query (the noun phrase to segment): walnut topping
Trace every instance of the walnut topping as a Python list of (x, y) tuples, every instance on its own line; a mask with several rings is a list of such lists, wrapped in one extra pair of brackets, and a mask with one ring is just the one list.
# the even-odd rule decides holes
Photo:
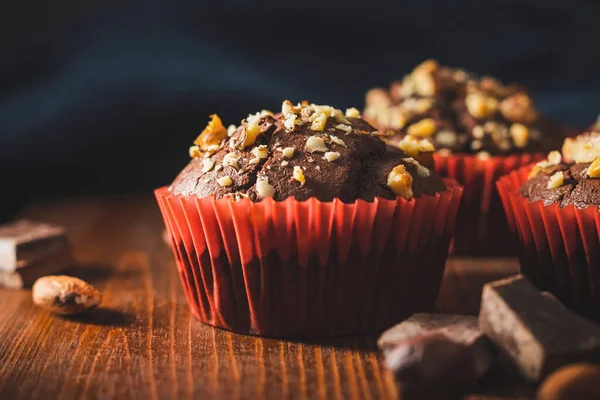
[(311, 129), (314, 131), (323, 131), (325, 128), (328, 116), (324, 113), (316, 113), (313, 115), (317, 115), (314, 119), (311, 125)]
[(256, 158), (260, 159), (264, 159), (268, 158), (269, 153), (266, 145), (260, 145), (257, 147), (253, 148), (251, 152)]
[(237, 128), (237, 126), (233, 124), (232, 124), (228, 126), (227, 131), (228, 136), (230, 137), (236, 132)]
[(294, 166), (293, 171), (293, 178), (297, 181), (301, 183), (301, 185), (304, 185), (306, 181), (305, 178), (304, 174), (302, 170), (299, 166)]
[(411, 157), (418, 157), (419, 153), (428, 152), (433, 152), (435, 149), (432, 143), (425, 139), (420, 139), (413, 136), (407, 135), (399, 142), (397, 146), (406, 154)]
[(216, 170), (217, 172), (221, 170), (222, 170), (223, 166), (220, 164), (216, 164), (215, 168), (215, 172)]
[(422, 178), (428, 177), (431, 173), (429, 169), (419, 163), (418, 161), (411, 157), (407, 157), (409, 158), (403, 158), (403, 161), (413, 168), (416, 168), (417, 174)]
[(329, 137), (330, 140), (335, 143), (339, 145), (347, 148), (347, 146), (345, 142), (340, 138), (336, 136), (333, 135)]
[(297, 125), (296, 123), (297, 121), (297, 115), (293, 114), (291, 114), (285, 118), (284, 123), (285, 128), (289, 131), (293, 131)]
[(491, 156), (489, 152), (485, 151), (481, 151), (476, 154), (476, 157), (481, 160), (486, 160), (490, 158), (491, 158)]
[(215, 161), (209, 158), (206, 158), (202, 160), (203, 167), (201, 171), (205, 173), (210, 171), (214, 168), (215, 164)]
[(562, 186), (564, 182), (564, 175), (562, 171), (560, 171), (550, 176), (550, 178), (547, 187), (547, 189), (554, 189), (558, 188)]
[(316, 136), (311, 136), (307, 139), (306, 146), (306, 150), (311, 153), (318, 152), (324, 152), (328, 151), (328, 149), (323, 139), (323, 138)]
[(495, 113), (498, 107), (498, 101), (493, 97), (487, 95), (481, 92), (475, 92), (467, 95), (465, 99), (465, 103), (468, 111), (472, 116), (478, 119), (483, 119), (488, 117)]
[(593, 162), (596, 158), (600, 157), (600, 142), (594, 141), (584, 143), (581, 147), (573, 156), (573, 160), (577, 163), (582, 163)]
[(284, 160), (281, 162), (281, 166), (285, 167), (286, 166), (289, 164), (288, 161)]
[(217, 183), (221, 186), (226, 187), (231, 186), (233, 183), (232, 179), (228, 176), (224, 176), (217, 179)]
[(587, 169), (587, 176), (591, 178), (600, 178), (600, 158), (596, 158)]
[(292, 158), (294, 155), (295, 149), (292, 147), (287, 147), (281, 150), (281, 151), (284, 157), (290, 159), (288, 158)]
[(250, 116), (245, 120), (241, 122), (244, 127), (243, 136), (244, 138), (239, 147), (243, 149), (255, 143), (258, 136), (262, 134), (261, 128), (259, 124), (261, 119), (260, 113)]
[(442, 130), (437, 134), (435, 139), (437, 144), (446, 147), (453, 147), (456, 145), (457, 141), (457, 136), (455, 132), (454, 131), (446, 130)]
[(325, 153), (323, 158), (330, 162), (332, 162), (336, 160), (341, 156), (339, 152), (329, 152), (329, 151)]
[(519, 123), (513, 123), (510, 128), (510, 134), (517, 148), (523, 148), (527, 146), (529, 139), (529, 129), (525, 126)]
[(203, 131), (196, 139), (194, 142), (202, 152), (213, 152), (217, 150), (221, 147), (221, 143), (227, 136), (227, 131), (217, 114), (211, 114), (211, 120)]
[(361, 115), (359, 110), (353, 107), (351, 108), (346, 109), (345, 115), (348, 117), (353, 118), (360, 118)]
[(434, 120), (430, 118), (427, 118), (415, 123), (408, 127), (407, 132), (409, 135), (421, 137), (428, 137), (435, 133), (436, 129), (436, 125)]
[(560, 152), (556, 151), (551, 151), (548, 155), (547, 159), (539, 162), (534, 166), (530, 173), (528, 177), (531, 178), (536, 176), (539, 171), (547, 170), (555, 166), (559, 165), (562, 160), (562, 156)]
[(483, 139), (485, 135), (485, 129), (481, 125), (477, 125), (473, 127), (472, 132), (474, 138), (479, 139)]
[(365, 103), (368, 105), (377, 105), (382, 107), (386, 107), (391, 104), (391, 100), (386, 90), (381, 88), (375, 88), (368, 91), (365, 96)]
[(348, 134), (352, 133), (352, 127), (348, 125), (343, 124), (339, 124), (335, 126), (336, 129), (341, 130), (345, 132)]
[(190, 146), (189, 150), (189, 154), (191, 158), (195, 158), (200, 156), (201, 154), (201, 152), (198, 146), (196, 145), (192, 145), (194, 146)]
[(504, 117), (513, 122), (525, 124), (530, 124), (536, 121), (538, 117), (538, 114), (530, 97), (526, 94), (522, 92), (519, 92), (508, 97), (501, 102), (499, 107), (501, 112)]
[(235, 153), (232, 152), (225, 155), (222, 161), (223, 166), (228, 166), (238, 170), (239, 168), (238, 162), (239, 158)]
[(407, 200), (411, 200), (413, 196), (412, 185), (412, 176), (406, 170), (405, 165), (398, 165), (392, 169), (388, 176), (387, 182), (387, 186), (391, 189), (393, 193)]
[(413, 70), (410, 76), (414, 90), (418, 95), (426, 97), (434, 96), (436, 92), (436, 83), (433, 74), (439, 67), (438, 61), (433, 60), (426, 60)]
[(262, 198), (271, 197), (273, 197), (275, 193), (275, 190), (273, 186), (269, 184), (267, 180), (265, 179), (258, 179), (255, 186), (256, 186), (256, 190), (258, 195)]

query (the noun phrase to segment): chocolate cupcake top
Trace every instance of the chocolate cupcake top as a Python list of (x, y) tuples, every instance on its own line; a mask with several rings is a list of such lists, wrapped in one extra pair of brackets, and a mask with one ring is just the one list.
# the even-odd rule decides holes
[(543, 201), (545, 205), (558, 203), (560, 207), (571, 205), (581, 209), (593, 206), (600, 206), (600, 136), (596, 133), (585, 133), (574, 139), (567, 139), (563, 147), (563, 155), (557, 151), (551, 152), (546, 160), (537, 163), (532, 170), (528, 179), (522, 186), (520, 190), (521, 194), (532, 201)]
[(330, 201), (336, 197), (348, 203), (360, 199), (372, 201), (376, 196), (391, 200), (398, 196), (409, 199), (423, 195), (433, 195), (447, 188), (441, 179), (433, 171), (433, 147), (430, 142), (410, 137), (403, 141), (404, 150), (388, 147), (380, 138), (383, 134), (361, 119), (358, 110), (351, 108), (344, 113), (332, 107), (304, 103), (295, 105), (285, 100), (280, 113), (263, 111), (242, 120), (241, 125), (225, 128), (218, 116), (213, 115), (212, 120), (190, 148), (191, 161), (177, 177), (169, 188), (174, 194), (203, 197), (213, 195), (217, 198), (228, 197), (234, 199), (247, 198), (257, 202), (268, 196), (279, 201), (291, 196), (301, 201), (313, 197), (323, 201)]
[(436, 147), (450, 152), (491, 154), (496, 155), (534, 151), (541, 147), (542, 130), (546, 130), (546, 123), (541, 120), (530, 96), (523, 88), (517, 85), (505, 85), (496, 79), (489, 77), (478, 77), (463, 70), (440, 66), (435, 60), (428, 60), (419, 65), (401, 81), (393, 82), (388, 90), (380, 88), (373, 89), (367, 93), (364, 117), (382, 129), (391, 129), (397, 134), (388, 140), (393, 144), (407, 134), (430, 139)]

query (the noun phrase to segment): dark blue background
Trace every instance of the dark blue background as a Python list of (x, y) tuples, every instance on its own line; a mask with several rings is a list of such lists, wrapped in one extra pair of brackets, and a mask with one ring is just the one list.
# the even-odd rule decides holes
[(227, 123), (236, 123), (250, 112), (265, 108), (278, 109), (283, 98), (333, 104), (339, 107), (362, 106), (364, 92), (372, 86), (385, 85), (403, 75), (424, 58), (435, 57), (443, 63), (525, 84), (533, 90), (540, 109), (555, 120), (582, 127), (592, 121), (600, 110), (599, 41), (600, 1), (494, 1), (321, 1), (162, 1), (80, 2), (63, 0), (55, 2), (16, 2), (1, 13), (0, 84), (0, 164), (5, 190), (17, 205), (29, 197), (104, 191), (143, 191), (169, 182), (188, 160), (187, 147), (204, 126), (210, 113), (218, 112)]

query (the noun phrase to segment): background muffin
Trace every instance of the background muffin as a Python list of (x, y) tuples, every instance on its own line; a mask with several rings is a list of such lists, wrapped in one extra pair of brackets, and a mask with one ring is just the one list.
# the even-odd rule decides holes
[(465, 196), (461, 207), (453, 251), (458, 254), (504, 254), (514, 251), (512, 243), (503, 239), (509, 232), (494, 185), (496, 179), (515, 168), (543, 158), (557, 136), (558, 129), (540, 116), (529, 93), (521, 86), (514, 84), (506, 85), (491, 77), (479, 77), (464, 70), (442, 66), (432, 59), (419, 65), (401, 81), (393, 82), (388, 89), (372, 89), (366, 96), (365, 118), (381, 128), (392, 130), (395, 134), (386, 139), (391, 145), (397, 145), (407, 134), (429, 140), (440, 150), (436, 156), (436, 169), (440, 175), (450, 177), (465, 185)]
[(345, 113), (328, 106), (286, 103), (280, 113), (262, 112), (249, 116), (238, 126), (225, 127), (216, 115), (190, 149), (191, 161), (168, 188), (160, 188), (155, 192), (169, 232), (185, 291), (193, 313), (205, 323), (241, 332), (271, 336), (321, 336), (372, 332), (384, 329), (417, 311), (430, 309), (434, 304), (441, 280), (462, 191), (454, 181), (441, 179), (432, 169), (432, 145), (415, 139), (403, 143), (407, 152), (386, 146), (377, 130), (358, 117), (358, 110), (350, 109)]
[(600, 143), (595, 134), (587, 133), (566, 142), (564, 147), (569, 154), (568, 161), (557, 151), (551, 152), (546, 160), (539, 162), (532, 167), (524, 167), (500, 179), (498, 185), (510, 225), (520, 245), (519, 254), (521, 269), (541, 289), (552, 291), (566, 304), (577, 311), (596, 319), (600, 318), (600, 249), (598, 208), (600, 204)]

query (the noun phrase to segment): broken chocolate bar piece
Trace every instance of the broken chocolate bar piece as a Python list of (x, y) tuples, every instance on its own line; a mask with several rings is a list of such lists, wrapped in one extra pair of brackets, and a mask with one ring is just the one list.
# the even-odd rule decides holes
[(58, 226), (49, 224), (33, 222), (25, 220), (20, 220), (6, 225), (0, 226), (0, 271), (14, 272), (19, 267), (19, 263), (29, 264), (47, 254), (52, 254), (57, 248), (60, 249), (68, 245), (65, 228)]
[(560, 366), (579, 361), (600, 361), (600, 326), (577, 315), (565, 308), (560, 302), (542, 293), (520, 274), (513, 277), (486, 284), (483, 291), (479, 321), (480, 328), (507, 356), (525, 378), (531, 381), (537, 381)]
[(387, 352), (385, 360), (386, 367), (394, 372), (402, 398), (442, 398), (446, 399), (460, 396), (473, 387), (480, 376), (478, 368), (478, 356), (473, 347), (469, 347), (462, 343), (455, 342), (442, 333), (432, 333), (419, 335), (403, 341), (395, 347)]
[(418, 313), (401, 323), (385, 331), (377, 342), (384, 354), (386, 366), (394, 372), (404, 395), (417, 395), (420, 399), (425, 391), (440, 390), (447, 395), (449, 391), (460, 393), (474, 384), (477, 379), (485, 374), (495, 359), (495, 353), (491, 344), (479, 329), (477, 318), (472, 316), (422, 313)]
[(31, 287), (35, 281), (41, 277), (48, 275), (53, 275), (61, 272), (73, 264), (73, 260), (70, 246), (63, 246), (51, 254), (46, 253), (46, 256), (34, 260), (18, 262), (16, 271), (6, 271), (0, 270), (0, 288), (3, 287), (11, 289), (19, 289)]

